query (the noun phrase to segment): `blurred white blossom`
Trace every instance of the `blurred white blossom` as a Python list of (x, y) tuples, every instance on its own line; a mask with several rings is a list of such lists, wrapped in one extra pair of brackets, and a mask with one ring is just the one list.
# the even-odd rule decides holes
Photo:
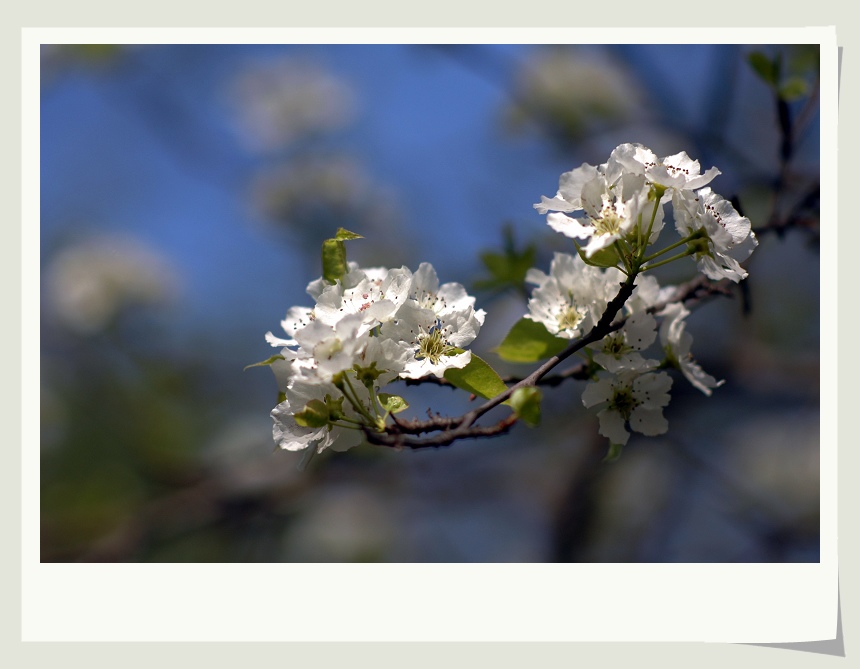
[(623, 67), (606, 53), (580, 49), (552, 47), (539, 50), (524, 63), (518, 74), (515, 86), (515, 96), (517, 103), (508, 110), (508, 117), (516, 128), (529, 117), (536, 118), (567, 139), (577, 139), (599, 126), (628, 119), (641, 109), (643, 95), (639, 86)]
[(239, 74), (230, 87), (230, 94), (237, 112), (237, 119), (243, 137), (251, 148), (258, 151), (277, 151), (302, 138), (339, 130), (348, 125), (354, 117), (356, 108), (356, 96), (351, 86), (344, 80), (335, 76), (320, 64), (309, 59), (288, 56), (269, 61), (255, 63)]
[(117, 236), (94, 238), (63, 249), (48, 264), (44, 277), (47, 305), (51, 314), (64, 327), (82, 334), (92, 334), (107, 328), (121, 312), (129, 307), (166, 305), (179, 290), (179, 275), (164, 256), (135, 239)]

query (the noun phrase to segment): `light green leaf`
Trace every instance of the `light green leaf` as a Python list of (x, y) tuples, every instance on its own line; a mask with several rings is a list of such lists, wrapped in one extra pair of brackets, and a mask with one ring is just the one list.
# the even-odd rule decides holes
[(542, 395), (541, 390), (533, 386), (529, 386), (516, 389), (508, 402), (517, 416), (529, 426), (534, 427), (539, 425), (541, 418), (541, 406)]
[(761, 79), (772, 86), (777, 86), (779, 75), (779, 68), (777, 62), (770, 59), (767, 55), (760, 51), (756, 51), (748, 55), (748, 62)]
[(404, 398), (393, 394), (379, 393), (377, 396), (382, 407), (388, 412), (392, 414), (398, 413), (408, 408), (409, 404)]
[(243, 368), (243, 372), (244, 371), (250, 368), (256, 367), (260, 367), (269, 366), (278, 360), (283, 360), (285, 359), (283, 355), (278, 354), (274, 355), (268, 359), (257, 363), (251, 364)]
[(295, 414), (294, 417), (296, 424), (302, 427), (313, 428), (318, 428), (323, 427), (328, 424), (330, 416), (328, 408), (323, 400), (313, 399), (306, 404), (303, 410)]
[(809, 90), (806, 82), (799, 78), (791, 78), (779, 87), (779, 96), (786, 101), (791, 101), (799, 99), (805, 96)]
[(343, 228), (338, 228), (338, 229), (334, 238), (337, 241), (344, 241), (358, 239), (363, 239), (362, 235), (349, 231)]
[(620, 458), (623, 447), (621, 444), (610, 444), (609, 450), (607, 454), (603, 460), (604, 463), (608, 463), (616, 461)]
[(452, 368), (445, 371), (444, 378), (456, 387), (487, 399), (491, 399), (501, 393), (506, 391), (507, 387), (500, 377), (491, 366), (472, 352), (470, 363), (461, 369)]
[(529, 269), (534, 265), (537, 249), (534, 244), (530, 244), (520, 251), (517, 247), (513, 235), (513, 227), (509, 224), (503, 228), (504, 243), (502, 252), (486, 251), (479, 255), (490, 276), (476, 281), (473, 286), (478, 289), (493, 289), (500, 290), (512, 287), (520, 290), (524, 289), (525, 277)]
[(335, 237), (325, 240), (322, 245), (322, 275), (325, 280), (331, 283), (335, 283), (347, 273), (348, 269), (346, 251), (344, 241), (363, 238), (362, 236), (342, 228), (338, 228)]
[(515, 324), (503, 341), (494, 351), (503, 359), (512, 362), (518, 362), (529, 363), (548, 358), (564, 350), (570, 342), (566, 339), (557, 337), (551, 334), (544, 325), (530, 319), (524, 318)]
[(589, 259), (577, 243), (576, 247), (579, 255), (586, 264), (602, 268), (615, 267), (619, 264), (619, 257), (617, 251), (612, 247), (606, 248), (595, 252)]
[(334, 239), (328, 239), (323, 242), (322, 247), (322, 275), (325, 280), (331, 283), (335, 283), (347, 273), (347, 265), (345, 244), (341, 241)]

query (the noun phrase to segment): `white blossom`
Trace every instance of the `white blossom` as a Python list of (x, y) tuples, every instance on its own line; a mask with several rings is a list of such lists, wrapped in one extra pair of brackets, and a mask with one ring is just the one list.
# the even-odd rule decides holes
[(324, 381), (331, 381), (332, 377), (342, 371), (351, 369), (370, 339), (368, 332), (361, 332), (363, 320), (360, 314), (350, 314), (339, 321), (332, 327), (318, 320), (314, 321), (296, 333), (296, 340), (299, 345), (297, 358), (312, 358), (307, 375), (315, 376)]
[[(583, 247), (584, 254), (590, 258), (597, 252), (630, 235), (644, 218), (643, 232), (650, 220), (654, 205), (648, 198), (649, 193), (643, 175), (623, 174), (618, 181), (613, 183), (603, 173), (582, 184), (578, 202), (585, 215), (581, 217), (573, 217), (563, 213), (552, 213), (547, 216), (547, 223), (553, 229), (571, 238), (589, 240)], [(662, 226), (662, 207), (658, 206), (651, 234), (654, 239)]]
[(694, 190), (709, 184), (721, 172), (714, 166), (702, 174), (699, 162), (690, 158), (684, 151), (660, 159), (654, 152), (640, 144), (627, 143), (618, 146), (611, 152), (606, 169), (607, 177), (612, 180), (625, 172), (645, 176), (649, 182), (667, 189), (682, 190)]
[(283, 449), (293, 451), (304, 450), (313, 446), (320, 453), (326, 448), (337, 450), (345, 450), (362, 442), (361, 432), (328, 424), (317, 427), (307, 427), (297, 424), (295, 415), (302, 412), (311, 400), (331, 403), (332, 400), (340, 404), (345, 415), (355, 418), (357, 415), (338, 389), (333, 384), (295, 378), (285, 391), (286, 399), (275, 407), (271, 413), (273, 420), (273, 437), (276, 444)]
[(471, 361), (471, 352), (464, 350), (476, 337), (484, 320), (485, 312), (481, 310), (476, 311), (470, 307), (454, 311), (449, 310), (438, 314), (431, 309), (422, 307), (414, 300), (409, 300), (398, 310), (396, 318), (383, 325), (380, 332), (381, 336), (403, 342), (410, 352), (410, 356), (401, 375), (406, 378), (420, 378), (431, 374), (441, 378), (447, 369), (464, 367)]
[(559, 181), (559, 189), (555, 197), (551, 199), (541, 195), (541, 202), (532, 206), (541, 214), (546, 214), (550, 211), (559, 212), (572, 212), (582, 209), (581, 195), (584, 184), (598, 177), (601, 173), (599, 168), (584, 162), (580, 167), (562, 174)]
[(637, 312), (627, 318), (621, 328), (609, 334), (592, 347), (595, 351), (593, 357), (594, 361), (612, 374), (627, 371), (637, 371), (641, 372), (659, 365), (658, 360), (646, 359), (639, 352), (649, 347), (657, 338), (657, 324), (653, 316), (644, 312)]
[(551, 334), (562, 338), (573, 339), (590, 330), (598, 321), (608, 302), (618, 291), (618, 281), (623, 277), (619, 271), (611, 268), (605, 272), (595, 267), (587, 265), (580, 257), (557, 252), (551, 262), (549, 275), (532, 267), (527, 273), (526, 281), (537, 285), (528, 302), (529, 310), (526, 318), (542, 323)]
[(381, 269), (369, 272), (356, 268), (351, 270), (337, 283), (324, 287), (318, 297), (313, 311), (315, 319), (333, 326), (344, 317), (356, 314), (361, 315), (362, 323), (361, 332), (366, 332), (391, 319), (401, 304), (407, 299), (412, 284), (412, 273), (405, 267), (389, 270)]
[(629, 438), (627, 424), (633, 430), (649, 436), (654, 436), (665, 433), (668, 429), (668, 423), (661, 410), (669, 403), (669, 391), (673, 380), (664, 372), (650, 372), (640, 375), (635, 372), (624, 372), (616, 376), (603, 378), (588, 384), (582, 396), (583, 403), (587, 408), (598, 407), (598, 417), (600, 425), (600, 434), (610, 439), (611, 444), (624, 446)]
[(695, 193), (688, 191), (678, 191), (672, 196), (677, 230), (683, 238), (700, 231), (705, 236), (696, 247), (695, 258), (699, 268), (705, 275), (714, 280), (725, 278), (738, 282), (747, 277), (747, 272), (738, 264), (749, 256), (758, 243), (748, 218), (741, 216), (729, 202), (706, 187)]
[(724, 380), (717, 381), (714, 377), (705, 373), (699, 365), (693, 359), (690, 351), (693, 339), (692, 335), (687, 332), (685, 320), (690, 313), (682, 303), (674, 303), (665, 307), (660, 314), (665, 317), (660, 328), (660, 340), (670, 364), (678, 368), (690, 383), (706, 395), (710, 396), (713, 388), (723, 385)]

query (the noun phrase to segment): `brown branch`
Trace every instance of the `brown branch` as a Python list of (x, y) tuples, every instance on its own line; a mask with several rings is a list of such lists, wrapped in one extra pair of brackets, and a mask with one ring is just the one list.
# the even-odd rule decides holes
[[(632, 294), (635, 287), (635, 273), (621, 284), (618, 294), (610, 301), (598, 322), (589, 333), (572, 344), (562, 352), (550, 358), (529, 375), (511, 386), (504, 392), (457, 418), (452, 419), (436, 417), (426, 421), (398, 421), (386, 427), (384, 433), (365, 428), (365, 434), (368, 441), (382, 446), (419, 448), (447, 446), (460, 439), (493, 436), (507, 432), (517, 420), (515, 413), (492, 426), (475, 426), (475, 421), (494, 408), (506, 401), (520, 388), (534, 386), (556, 366), (589, 344), (600, 339), (621, 325), (612, 323), (615, 317)], [(404, 426), (413, 434), (438, 431), (433, 437), (411, 438), (404, 433)]]

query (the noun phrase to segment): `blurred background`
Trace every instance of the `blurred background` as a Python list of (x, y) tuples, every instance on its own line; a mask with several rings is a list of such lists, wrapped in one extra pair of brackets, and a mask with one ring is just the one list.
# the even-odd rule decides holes
[[(41, 561), (778, 562), (819, 561), (819, 135), (817, 46), (693, 45), (533, 46), (43, 45), (41, 77)], [(750, 218), (761, 240), (741, 289), (701, 305), (689, 319), (694, 354), (706, 371), (727, 382), (708, 399), (677, 375), (666, 415), (671, 430), (657, 439), (634, 434), (617, 463), (601, 463), (608, 444), (581, 403), (582, 382), (544, 390), (543, 424), (536, 430), (519, 425), (505, 438), (460, 442), (442, 450), (396, 452), (368, 445), (316, 457), (306, 471), (296, 469), (302, 454), (274, 451), (270, 415), (278, 393), (270, 370), (242, 368), (274, 353), (264, 340), (292, 305), (311, 305), (304, 286), (320, 275), (319, 244), (342, 226), (366, 238), (348, 244), (349, 257), (365, 266), (434, 264), (441, 280), (465, 283), (489, 316), (474, 349), (503, 374), (522, 374), (531, 368), (502, 363), (491, 350), (525, 311), (522, 277), (530, 265), (547, 270), (554, 251), (573, 251), (567, 239), (549, 229), (531, 204), (556, 193), (559, 175), (585, 162), (599, 164), (622, 142), (641, 142), (662, 156), (682, 151), (723, 173), (711, 185)], [(416, 416), (428, 408), (459, 415), (468, 402), (446, 388), (401, 386)], [(677, 284), (694, 276), (694, 265), (671, 264), (660, 281)]]

